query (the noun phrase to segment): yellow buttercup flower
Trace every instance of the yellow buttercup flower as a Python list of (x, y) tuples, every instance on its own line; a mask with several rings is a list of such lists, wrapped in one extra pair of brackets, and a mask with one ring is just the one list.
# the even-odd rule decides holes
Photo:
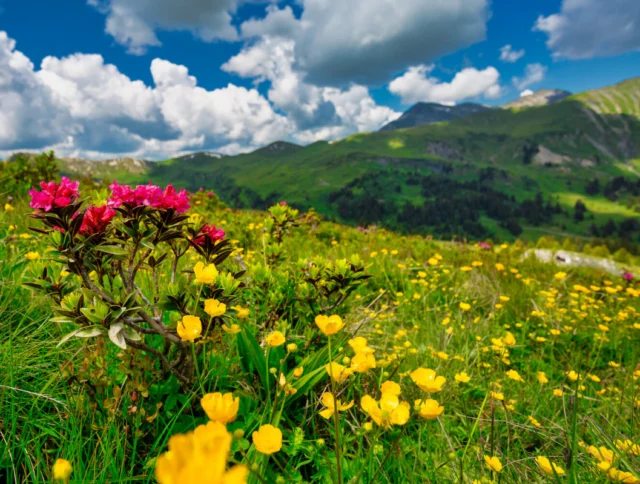
[(356, 354), (361, 353), (374, 353), (375, 350), (367, 346), (367, 339), (362, 337), (356, 337), (348, 341), (349, 346), (353, 349)]
[(385, 381), (381, 386), (381, 393), (386, 393), (398, 396), (399, 395), (401, 394), (401, 388), (399, 384), (395, 382), (388, 380), (390, 381)]
[(206, 267), (203, 262), (197, 262), (193, 269), (195, 276), (196, 282), (204, 284), (212, 284), (216, 279), (218, 275), (218, 271), (214, 264), (208, 264)]
[(156, 478), (160, 484), (202, 484), (206, 483), (245, 484), (249, 469), (243, 465), (237, 465), (225, 470), (232, 441), (232, 436), (227, 430), (223, 423), (211, 421), (204, 425), (200, 425), (192, 432), (171, 436), (168, 444), (169, 450), (158, 457), (156, 464), (155, 473)]
[(504, 338), (503, 339), (504, 344), (508, 346), (515, 346), (516, 342), (516, 340), (514, 336), (511, 332), (507, 332)]
[(234, 397), (232, 393), (224, 393), (217, 392), (215, 393), (209, 393), (203, 396), (200, 402), (202, 407), (210, 420), (226, 424), (235, 420), (238, 412), (240, 402), (238, 397)]
[(274, 331), (265, 337), (265, 342), (268, 346), (275, 347), (281, 346), (285, 343), (286, 339), (283, 333), (279, 331)]
[(324, 418), (328, 419), (332, 417), (337, 409), (339, 411), (345, 411), (351, 408), (354, 404), (353, 400), (347, 404), (343, 404), (340, 400), (336, 400), (333, 394), (329, 392), (324, 392), (321, 398), (322, 403), (326, 408), (318, 413)]
[(487, 467), (493, 471), (498, 473), (502, 471), (503, 467), (503, 466), (498, 457), (494, 456), (489, 457), (485, 455), (484, 458)]
[(353, 374), (353, 370), (335, 362), (332, 362), (324, 366), (326, 371), (334, 382), (341, 383), (347, 380), (349, 376)]
[(560, 467), (554, 463), (551, 463), (547, 457), (541, 456), (536, 457), (536, 461), (540, 468), (544, 472), (548, 475), (554, 476), (555, 475), (560, 476), (565, 474), (565, 470)]
[(202, 325), (200, 317), (189, 315), (184, 315), (182, 320), (178, 322), (177, 328), (177, 332), (183, 341), (193, 341), (201, 335), (202, 331)]
[(204, 309), (205, 313), (212, 317), (216, 317), (225, 314), (226, 310), (226, 304), (222, 303), (216, 299), (206, 299), (204, 305)]
[(365, 395), (361, 401), (361, 407), (372, 419), (378, 426), (389, 427), (393, 425), (405, 425), (409, 419), (410, 413), (410, 405), (406, 402), (400, 402), (398, 396), (393, 394), (383, 393), (378, 404), (371, 396)]
[(459, 304), (459, 308), (464, 312), (466, 312), (470, 310), (471, 309), (471, 305), (469, 304), (464, 302), (460, 302)]
[(545, 384), (549, 382), (549, 381), (545, 373), (546, 372), (538, 372), (537, 377), (538, 382), (541, 384)]
[(235, 306), (231, 307), (236, 311), (236, 317), (239, 319), (245, 319), (249, 316), (250, 312), (248, 308), (244, 308), (240, 306)]
[(376, 367), (376, 361), (374, 355), (370, 353), (362, 352), (363, 353), (358, 353), (351, 359), (350, 366), (353, 371), (357, 373), (365, 373), (371, 369)]
[(444, 407), (439, 404), (438, 401), (431, 399), (424, 400), (415, 400), (415, 406), (420, 416), (428, 420), (433, 420), (440, 416), (444, 411)]
[(461, 373), (455, 375), (455, 381), (459, 382), (460, 383), (468, 383), (470, 380), (471, 379), (469, 375), (465, 372), (461, 372)]
[(520, 382), (524, 382), (524, 380), (519, 373), (515, 370), (510, 370), (506, 372), (507, 377), (508, 377), (513, 380)]
[(419, 368), (410, 373), (410, 378), (424, 391), (428, 393), (436, 393), (441, 391), (446, 379), (442, 376), (437, 376), (436, 372), (431, 369)]
[(336, 334), (344, 327), (344, 323), (341, 318), (337, 315), (326, 316), (322, 315), (315, 316), (315, 323), (324, 335), (328, 336)]
[(67, 460), (58, 458), (55, 462), (52, 469), (53, 475), (54, 480), (67, 482), (68, 481), (73, 469), (71, 463)]
[(4, 210), (7, 212), (11, 212), (15, 209), (14, 208), (11, 204), (7, 203), (4, 206)]
[(293, 370), (293, 374), (294, 378), (299, 378), (303, 375), (304, 371), (304, 368), (302, 367), (298, 367)]
[(253, 442), (258, 452), (268, 455), (275, 453), (281, 450), (282, 446), (282, 433), (280, 429), (269, 424), (261, 426), (257, 431), (253, 432), (252, 437)]
[(32, 261), (36, 260), (40, 258), (40, 254), (36, 251), (29, 251), (25, 256), (26, 259), (30, 261)]
[(222, 324), (222, 326), (221, 326), (223, 330), (224, 331), (229, 334), (237, 334), (241, 331), (241, 327), (237, 324), (233, 323), (235, 324), (231, 324), (231, 326), (227, 326), (226, 324)]

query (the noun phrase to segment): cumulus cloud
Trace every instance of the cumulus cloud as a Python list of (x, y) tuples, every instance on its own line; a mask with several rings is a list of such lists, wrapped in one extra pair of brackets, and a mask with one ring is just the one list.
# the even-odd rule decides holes
[(563, 0), (560, 12), (551, 15), (547, 17), (539, 16), (533, 29), (546, 33), (548, 37), (547, 46), (556, 58), (583, 59), (596, 57), (617, 55), (626, 52), (640, 50), (640, 2), (636, 0)]
[(127, 47), (131, 54), (144, 54), (149, 47), (162, 45), (156, 34), (157, 31), (184, 30), (189, 31), (199, 38), (207, 42), (215, 40), (237, 40), (237, 30), (232, 24), (232, 17), (236, 10), (239, 0), (122, 0), (88, 0), (89, 4), (95, 7), (106, 15), (105, 31), (112, 36), (118, 43)]
[(299, 27), (299, 22), (295, 17), (293, 11), (290, 6), (280, 9), (275, 5), (271, 5), (267, 7), (265, 18), (259, 19), (251, 19), (243, 22), (240, 28), (243, 37), (247, 38), (265, 36), (274, 36), (292, 38), (294, 37)]
[(411, 67), (401, 76), (393, 80), (389, 85), (389, 91), (401, 97), (404, 104), (412, 104), (418, 102), (435, 102), (445, 104), (453, 104), (466, 99), (480, 97), (493, 98), (500, 97), (501, 89), (499, 82), (499, 72), (493, 66), (480, 70), (473, 68), (466, 68), (457, 73), (450, 82), (444, 82), (437, 78), (429, 75), (433, 71), (434, 66), (419, 65)]
[(279, 139), (287, 139), (305, 142), (342, 137), (358, 131), (371, 131), (401, 115), (387, 107), (377, 105), (366, 87), (354, 84), (345, 89), (313, 86), (305, 82), (303, 75), (294, 68), (294, 47), (292, 39), (266, 37), (245, 48), (225, 65), (226, 70), (254, 80), (256, 84), (269, 82), (267, 98), (256, 89), (231, 84), (214, 90), (204, 89), (186, 67), (161, 59), (151, 61), (152, 86), (130, 78), (96, 54), (76, 54), (61, 58), (47, 56), (38, 70), (16, 47), (16, 43), (0, 30), (0, 155), (19, 149), (54, 149), (62, 155), (96, 157), (129, 155), (156, 159), (191, 150), (218, 150), (229, 154), (254, 149)]
[(535, 92), (529, 89), (526, 89), (520, 93), (520, 96), (521, 98), (533, 95), (534, 93)]
[(541, 65), (543, 64), (536, 63), (532, 64), (528, 64), (525, 69), (524, 77), (513, 77), (512, 81), (514, 85), (517, 89), (522, 90), (526, 88), (531, 85), (541, 82), (544, 78), (548, 67)]
[(332, 139), (359, 131), (372, 131), (400, 116), (400, 114), (387, 107), (376, 105), (365, 86), (353, 84), (346, 88), (320, 87), (307, 83), (303, 74), (295, 69), (295, 41), (286, 38), (265, 36), (258, 41), (248, 46), (222, 66), (223, 70), (247, 78), (252, 78), (258, 83), (269, 82), (268, 99), (291, 120), (295, 122), (298, 132), (294, 138), (301, 142), (315, 141), (319, 139)]
[(520, 59), (525, 55), (525, 49), (518, 50), (514, 50), (510, 44), (508, 44), (500, 48), (500, 60), (504, 62), (513, 63)]
[(131, 80), (113, 65), (106, 64), (100, 55), (77, 54), (62, 58), (46, 57), (38, 70), (23, 53), (16, 50), (15, 42), (0, 31), (0, 151), (53, 148), (66, 155), (99, 156), (125, 154), (155, 158), (161, 158), (184, 150), (223, 147), (229, 152), (233, 149), (248, 150), (291, 135), (296, 126), (283, 115), (276, 113), (269, 101), (256, 90), (232, 85), (209, 91), (197, 85), (197, 79), (189, 74), (187, 68), (156, 58), (151, 65), (154, 87), (137, 80)]

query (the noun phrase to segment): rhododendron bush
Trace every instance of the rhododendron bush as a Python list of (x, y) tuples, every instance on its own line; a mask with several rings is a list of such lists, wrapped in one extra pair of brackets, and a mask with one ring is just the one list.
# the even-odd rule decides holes
[[(223, 231), (202, 223), (196, 223), (184, 214), (190, 207), (190, 198), (185, 190), (176, 190), (170, 185), (163, 189), (151, 184), (133, 187), (112, 183), (107, 203), (91, 205), (80, 198), (79, 184), (63, 177), (60, 183), (43, 182), (28, 192), (31, 197), (30, 206), (35, 210), (30, 216), (40, 221), (44, 227), (32, 229), (48, 235), (53, 249), (46, 256), (60, 265), (60, 273), (69, 273), (77, 277), (64, 277), (45, 269), (40, 277), (28, 283), (32, 286), (45, 292), (55, 301), (57, 316), (53, 321), (59, 323), (72, 323), (77, 327), (63, 339), (74, 337), (92, 338), (104, 336), (121, 349), (132, 348), (145, 353), (158, 363), (150, 369), (154, 375), (172, 374), (184, 384), (192, 383), (194, 375), (194, 360), (204, 346), (193, 348), (189, 344), (195, 340), (205, 341), (215, 337), (214, 328), (222, 326), (223, 314), (208, 315), (202, 303), (213, 299), (224, 305), (232, 305), (240, 285), (235, 280), (240, 274), (223, 273), (220, 267), (232, 251)], [(216, 267), (216, 277), (207, 284), (194, 284), (194, 273), (178, 272), (180, 261), (190, 250), (199, 255), (207, 266)], [(181, 330), (190, 318), (198, 319), (197, 331), (187, 338)]]

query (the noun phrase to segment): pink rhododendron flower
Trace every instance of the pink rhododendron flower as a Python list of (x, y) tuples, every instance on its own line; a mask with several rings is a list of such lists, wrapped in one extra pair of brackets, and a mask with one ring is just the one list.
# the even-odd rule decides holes
[(493, 247), (489, 244), (485, 242), (482, 241), (477, 243), (478, 247), (485, 250), (491, 250), (492, 248)]
[(128, 186), (123, 186), (115, 182), (109, 187), (112, 191), (112, 195), (108, 202), (108, 208), (117, 208), (123, 205), (138, 206), (142, 205), (156, 208), (169, 209), (173, 209), (180, 213), (184, 212), (190, 208), (189, 200), (187, 191), (183, 189), (178, 192), (174, 189), (172, 185), (168, 185), (164, 191), (159, 187), (151, 184), (145, 185), (139, 185), (133, 189)]
[(623, 277), (626, 281), (630, 281), (633, 280), (633, 274), (630, 272), (626, 271), (625, 273), (624, 271)]
[(133, 204), (135, 200), (135, 196), (133, 190), (130, 186), (124, 185), (120, 185), (116, 182), (109, 186), (109, 187), (112, 192), (111, 196), (107, 203), (109, 208), (118, 208), (124, 204)]
[(106, 205), (100, 206), (91, 206), (86, 210), (79, 232), (85, 235), (91, 235), (104, 232), (107, 226), (116, 214), (116, 211)]
[(174, 209), (176, 212), (181, 213), (187, 211), (190, 207), (188, 194), (186, 190), (182, 189), (177, 193), (175, 189), (172, 185), (167, 185), (164, 192), (161, 207), (167, 209)]
[(201, 231), (201, 235), (195, 238), (193, 242), (198, 245), (204, 245), (205, 241), (205, 237), (209, 237), (213, 241), (218, 241), (223, 240), (226, 234), (222, 229), (218, 229), (213, 225), (208, 225), (210, 226), (205, 225)]
[(40, 181), (40, 187), (42, 191), (37, 191), (34, 187), (28, 192), (32, 199), (30, 203), (31, 208), (37, 209), (41, 209), (48, 212), (55, 207), (66, 207), (79, 197), (79, 182), (72, 182), (66, 177), (62, 177), (61, 183), (49, 182)]

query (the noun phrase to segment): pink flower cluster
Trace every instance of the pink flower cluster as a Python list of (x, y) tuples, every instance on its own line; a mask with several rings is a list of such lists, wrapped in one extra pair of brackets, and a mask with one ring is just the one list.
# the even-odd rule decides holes
[(40, 181), (40, 187), (42, 191), (37, 191), (34, 186), (28, 193), (31, 197), (30, 207), (36, 209), (40, 209), (46, 212), (50, 211), (53, 207), (66, 207), (79, 197), (79, 182), (72, 182), (66, 177), (62, 177), (61, 183), (49, 182)]
[(164, 191), (159, 187), (151, 184), (145, 185), (139, 185), (134, 188), (114, 182), (110, 187), (112, 194), (106, 205), (110, 208), (117, 208), (123, 205), (138, 206), (142, 205), (162, 209), (173, 209), (179, 213), (187, 211), (190, 207), (188, 194), (186, 190), (176, 191), (172, 185), (167, 185)]
[(213, 241), (218, 241), (223, 240), (226, 234), (222, 229), (218, 229), (213, 225), (205, 225), (201, 231), (201, 235), (195, 238), (193, 242), (198, 245), (204, 245), (205, 241), (205, 237), (209, 237)]
[(91, 206), (85, 212), (79, 232), (84, 235), (91, 235), (104, 232), (106, 228), (116, 214), (116, 211), (106, 205), (100, 206)]

